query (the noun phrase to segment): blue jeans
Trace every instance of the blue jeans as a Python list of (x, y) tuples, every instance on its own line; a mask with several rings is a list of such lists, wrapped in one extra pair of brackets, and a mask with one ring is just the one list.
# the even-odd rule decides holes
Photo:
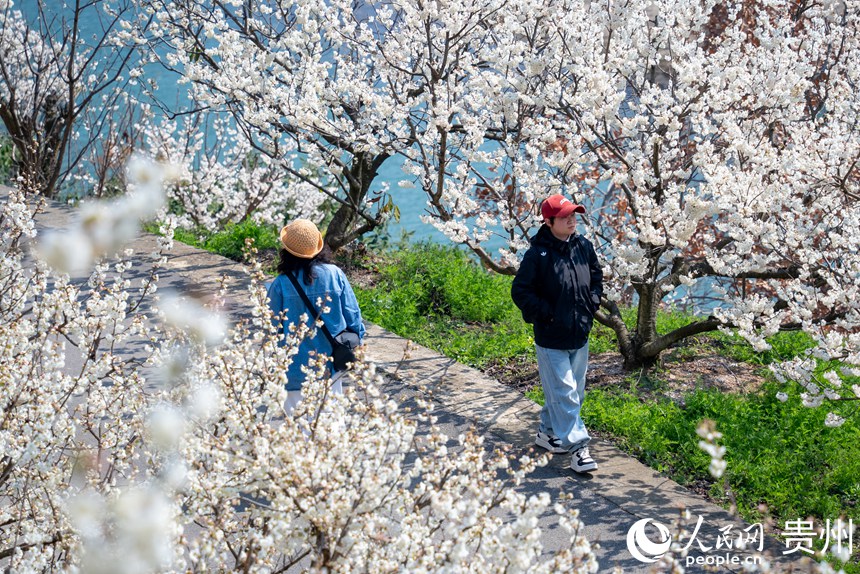
[(574, 451), (589, 444), (590, 437), (580, 415), (581, 406), (584, 399), (584, 390), (588, 361), (588, 342), (582, 348), (571, 350), (560, 350), (544, 348), (536, 345), (537, 360), (541, 382), (546, 402), (540, 413), (540, 432), (559, 437), (562, 447)]

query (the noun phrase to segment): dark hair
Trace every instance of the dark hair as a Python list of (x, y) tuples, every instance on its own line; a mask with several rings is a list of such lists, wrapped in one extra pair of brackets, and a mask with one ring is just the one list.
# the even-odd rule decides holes
[(313, 267), (319, 264), (332, 263), (332, 253), (328, 245), (324, 244), (323, 248), (317, 255), (310, 259), (298, 257), (281, 248), (279, 252), (280, 259), (277, 268), (278, 273), (285, 274), (302, 270), (304, 274), (306, 284), (311, 284), (315, 278)]

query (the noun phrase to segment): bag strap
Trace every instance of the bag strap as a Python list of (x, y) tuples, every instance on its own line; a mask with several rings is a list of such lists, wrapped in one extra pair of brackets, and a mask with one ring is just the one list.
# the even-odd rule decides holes
[[(287, 272), (286, 274), (307, 307), (312, 313), (316, 321), (317, 320), (321, 320), (321, 313), (319, 313), (308, 297), (306, 293), (299, 283), (293, 272)], [(322, 320), (322, 330), (332, 346), (332, 348), (336, 348), (336, 341)]]

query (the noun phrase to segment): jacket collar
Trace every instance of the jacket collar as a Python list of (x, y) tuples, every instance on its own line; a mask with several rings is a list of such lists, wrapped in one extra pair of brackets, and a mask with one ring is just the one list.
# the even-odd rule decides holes
[(546, 224), (542, 224), (538, 231), (531, 239), (531, 244), (535, 246), (547, 247), (557, 251), (564, 251), (569, 250), (572, 245), (577, 239), (578, 235), (575, 233), (566, 241), (560, 240), (553, 235), (550, 229)]

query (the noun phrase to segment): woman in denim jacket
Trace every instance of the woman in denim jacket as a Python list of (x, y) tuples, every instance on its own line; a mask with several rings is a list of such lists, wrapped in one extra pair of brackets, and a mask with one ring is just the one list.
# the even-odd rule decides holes
[[(315, 319), (313, 311), (309, 310), (287, 274), (293, 274), (313, 304), (321, 300), (329, 310), (320, 317), (331, 334), (336, 334), (348, 329), (358, 334), (362, 342), (366, 332), (357, 300), (344, 272), (330, 261), (331, 254), (315, 224), (307, 219), (296, 219), (281, 229), (280, 238), (282, 246), (278, 270), (279, 274), (268, 289), (269, 305), (283, 333), (289, 332), (289, 326), (301, 324), (301, 315), (308, 315), (310, 324)], [(306, 378), (305, 371), (311, 358), (320, 353), (331, 356), (332, 346), (321, 329), (317, 328), (302, 340), (289, 368), (287, 388), (288, 394), (287, 409), (290, 413), (301, 398), (301, 388)], [(332, 392), (342, 393), (339, 373), (333, 373)], [(329, 358), (329, 369), (333, 365)]]

